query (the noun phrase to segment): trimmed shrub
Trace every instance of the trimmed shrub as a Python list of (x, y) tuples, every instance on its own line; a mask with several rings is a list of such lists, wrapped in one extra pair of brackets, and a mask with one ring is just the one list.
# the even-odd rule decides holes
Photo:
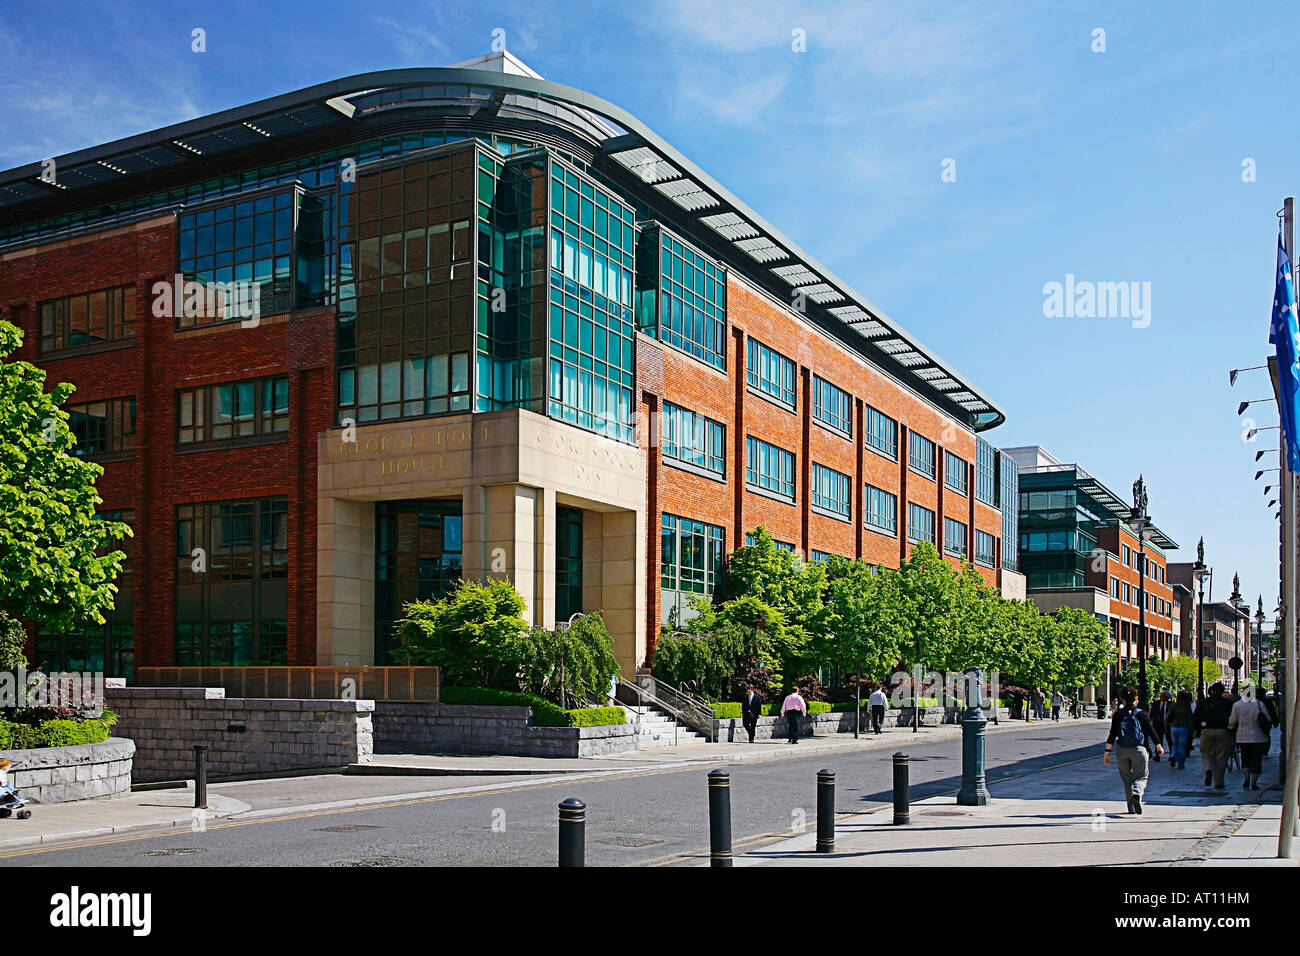
[[(717, 702), (712, 705), (714, 719), (738, 719), (742, 717), (741, 702)], [(830, 703), (822, 701), (807, 702), (809, 715), (831, 713), (834, 708)], [(780, 703), (766, 703), (761, 706), (761, 716), (780, 716)]]
[(111, 728), (117, 721), (117, 715), (105, 710), (99, 717), (82, 719), (56, 719), (35, 723), (27, 723), (0, 718), (0, 750), (14, 750), (72, 746), (105, 742), (110, 735)]
[(567, 711), (573, 721), (572, 726), (579, 727), (610, 726), (621, 725), (626, 722), (626, 714), (622, 707), (596, 707), (575, 709)]

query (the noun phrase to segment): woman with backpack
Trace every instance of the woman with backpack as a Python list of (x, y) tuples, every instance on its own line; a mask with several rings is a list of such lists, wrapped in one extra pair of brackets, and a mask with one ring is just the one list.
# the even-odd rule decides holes
[(1129, 813), (1141, 815), (1142, 811), (1141, 799), (1147, 783), (1149, 770), (1149, 748), (1154, 740), (1157, 757), (1164, 752), (1147, 713), (1138, 706), (1138, 691), (1128, 686), (1123, 692), (1121, 705), (1113, 717), (1110, 733), (1107, 739), (1103, 763), (1109, 766), (1112, 748), (1115, 752), (1118, 768), (1124, 787)]
[(1237, 745), (1241, 748), (1243, 770), (1245, 774), (1243, 789), (1260, 790), (1259, 779), (1262, 768), (1262, 761), (1270, 747), (1270, 734), (1275, 722), (1272, 714), (1265, 704), (1257, 698), (1255, 685), (1247, 684), (1241, 687), (1242, 697), (1232, 705), (1229, 721), (1229, 730), (1235, 732)]

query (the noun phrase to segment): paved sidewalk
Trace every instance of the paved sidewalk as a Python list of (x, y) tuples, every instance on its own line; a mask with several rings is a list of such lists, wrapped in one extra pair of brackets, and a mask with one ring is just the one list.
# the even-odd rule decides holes
[[(187, 828), (244, 813), (250, 809), (249, 804), (232, 797), (209, 792), (207, 811), (194, 811), (194, 792), (192, 788), (138, 791), (127, 796), (110, 800), (31, 805), (32, 818), (19, 821), (12, 817), (0, 822), (0, 852), (22, 847), (107, 836), (138, 829)], [(196, 813), (204, 813), (201, 822)]]
[[(921, 728), (916, 733), (910, 728), (887, 728), (880, 736), (866, 732), (856, 741), (850, 732), (803, 738), (793, 746), (785, 740), (760, 740), (752, 744), (743, 741), (716, 743), (703, 742), (670, 747), (653, 748), (589, 758), (560, 759), (543, 757), (377, 754), (371, 764), (349, 766), (346, 773), (369, 775), (493, 775), (587, 773), (598, 770), (647, 769), (706, 763), (729, 764), (842, 752), (846, 749), (876, 750), (904, 748), (914, 741), (928, 742), (961, 736), (960, 725), (947, 724)], [(988, 724), (988, 733), (1046, 731), (1050, 728), (1088, 723), (1082, 720), (1028, 722), (1003, 720), (998, 725)]]
[(1296, 866), (1300, 861), (1275, 859), (1281, 791), (1276, 778), (1276, 751), (1266, 764), (1262, 792), (1243, 791), (1238, 773), (1229, 774), (1229, 788), (1219, 791), (1204, 787), (1199, 761), (1194, 753), (1187, 770), (1171, 770), (1167, 762), (1153, 764), (1142, 816), (1127, 815), (1117, 769), (1104, 766), (1099, 755), (1045, 772), (996, 782), (988, 787), (994, 802), (983, 808), (957, 806), (954, 793), (912, 803), (910, 826), (892, 825), (892, 805), (838, 818), (835, 853), (816, 854), (815, 821), (809, 821), (807, 832), (758, 851), (736, 857), (735, 865), (926, 866), (1152, 865), (1177, 866), (1254, 864)]

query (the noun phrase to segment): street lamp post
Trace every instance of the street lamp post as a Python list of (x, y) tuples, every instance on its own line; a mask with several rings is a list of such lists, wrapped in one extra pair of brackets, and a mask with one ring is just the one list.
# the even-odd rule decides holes
[(1128, 523), (1139, 541), (1139, 559), (1138, 563), (1139, 581), (1139, 699), (1140, 707), (1145, 710), (1148, 704), (1147, 657), (1147, 632), (1145, 623), (1146, 597), (1145, 581), (1146, 577), (1145, 542), (1150, 519), (1147, 511), (1147, 492), (1141, 474), (1133, 486), (1133, 506), (1130, 510)]
[(1198, 674), (1197, 691), (1198, 700), (1204, 698), (1205, 694), (1204, 675), (1204, 644), (1203, 621), (1204, 597), (1204, 583), (1210, 572), (1206, 567), (1204, 561), (1204, 544), (1202, 536), (1198, 541), (1197, 552), (1197, 559), (1193, 567), (1192, 573), (1198, 587), (1198, 601), (1196, 619), (1196, 647)]
[(1257, 610), (1255, 615), (1256, 627), (1255, 657), (1256, 671), (1256, 684), (1257, 692), (1261, 691), (1262, 685), (1263, 634), (1262, 629), (1264, 621), (1264, 613), (1262, 605), (1262, 594), (1257, 597)]
[(1244, 606), (1239, 589), (1239, 575), (1234, 572), (1233, 585), (1233, 591), (1229, 598), (1229, 602), (1234, 611), (1234, 660), (1237, 664), (1233, 668), (1233, 694), (1239, 692), (1240, 671), (1242, 662), (1240, 654), (1240, 624)]

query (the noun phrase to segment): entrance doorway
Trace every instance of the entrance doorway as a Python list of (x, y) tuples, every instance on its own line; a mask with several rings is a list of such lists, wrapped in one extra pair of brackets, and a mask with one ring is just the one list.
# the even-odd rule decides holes
[(375, 579), (375, 664), (387, 665), (402, 663), (395, 626), (405, 615), (405, 605), (418, 600), (436, 600), (446, 595), (462, 576), (462, 500), (449, 500), (414, 500), (378, 502), (376, 506)]
[(556, 508), (556, 552), (555, 556), (556, 578), (556, 624), (567, 622), (572, 615), (583, 610), (583, 510), (561, 506)]

